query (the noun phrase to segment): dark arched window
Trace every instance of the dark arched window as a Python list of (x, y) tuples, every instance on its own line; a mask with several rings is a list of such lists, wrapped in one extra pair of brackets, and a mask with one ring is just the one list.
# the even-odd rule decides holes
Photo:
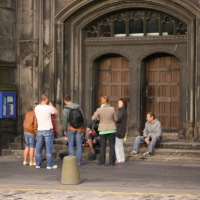
[(160, 30), (159, 21), (159, 14), (151, 12), (148, 13), (147, 22), (147, 35), (159, 35), (159, 28)]
[(174, 33), (174, 22), (173, 18), (168, 16), (164, 16), (163, 18), (162, 25), (162, 34), (165, 35), (173, 35)]
[(104, 19), (103, 21), (99, 23), (100, 25), (100, 37), (110, 37), (111, 35), (111, 28), (110, 19), (108, 18)]
[(125, 19), (123, 14), (119, 14), (115, 16), (114, 23), (114, 33), (115, 35), (120, 34), (126, 34), (126, 24)]
[(131, 13), (129, 21), (129, 34), (131, 35), (142, 34), (143, 36), (143, 12), (138, 12), (140, 11)]

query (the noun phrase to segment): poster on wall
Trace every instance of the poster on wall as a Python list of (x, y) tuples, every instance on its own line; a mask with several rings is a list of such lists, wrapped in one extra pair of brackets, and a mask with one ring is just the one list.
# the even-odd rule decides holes
[(0, 119), (5, 118), (5, 119), (8, 118), (16, 118), (16, 106), (17, 108), (16, 99), (16, 92), (1, 92), (0, 90)]

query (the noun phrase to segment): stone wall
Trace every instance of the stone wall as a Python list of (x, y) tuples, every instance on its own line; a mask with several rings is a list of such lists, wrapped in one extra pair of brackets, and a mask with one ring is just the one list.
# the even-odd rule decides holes
[(0, 119), (0, 156), (2, 152), (2, 149), (5, 149), (9, 147), (9, 143), (14, 141), (14, 137), (16, 137), (19, 133), (19, 132), (17, 128), (17, 120), (4, 119)]
[(11, 0), (2, 0), (4, 1), (0, 1), (0, 45), (0, 60), (4, 61), (15, 62), (15, 55), (16, 51), (15, 44), (16, 40), (15, 31), (16, 23), (15, 14), (16, 16), (15, 9), (15, 1)]
[[(16, 1), (10, 0), (2, 0), (4, 1), (0, 1), (0, 91), (17, 91), (17, 84), (16, 61)], [(4, 148), (8, 148), (9, 142), (13, 141), (15, 136), (17, 135), (17, 119), (0, 119), (0, 156), (1, 154), (1, 150)]]

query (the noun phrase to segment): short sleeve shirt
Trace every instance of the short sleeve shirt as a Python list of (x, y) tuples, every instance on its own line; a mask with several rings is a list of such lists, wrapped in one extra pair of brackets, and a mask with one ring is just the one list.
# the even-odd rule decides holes
[(47, 105), (37, 105), (35, 108), (35, 112), (38, 124), (38, 130), (49, 130), (53, 128), (51, 117), (51, 114), (55, 114), (56, 111), (54, 107)]

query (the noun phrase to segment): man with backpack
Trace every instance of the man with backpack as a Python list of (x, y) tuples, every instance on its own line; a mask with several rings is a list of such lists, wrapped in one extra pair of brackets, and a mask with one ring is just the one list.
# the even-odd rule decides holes
[(74, 155), (74, 144), (76, 138), (77, 155), (78, 165), (79, 166), (81, 165), (82, 157), (82, 135), (84, 127), (84, 119), (82, 110), (79, 104), (73, 103), (70, 95), (66, 95), (64, 98), (64, 103), (65, 105), (63, 111), (63, 127), (64, 135), (67, 136), (68, 140), (68, 155)]

